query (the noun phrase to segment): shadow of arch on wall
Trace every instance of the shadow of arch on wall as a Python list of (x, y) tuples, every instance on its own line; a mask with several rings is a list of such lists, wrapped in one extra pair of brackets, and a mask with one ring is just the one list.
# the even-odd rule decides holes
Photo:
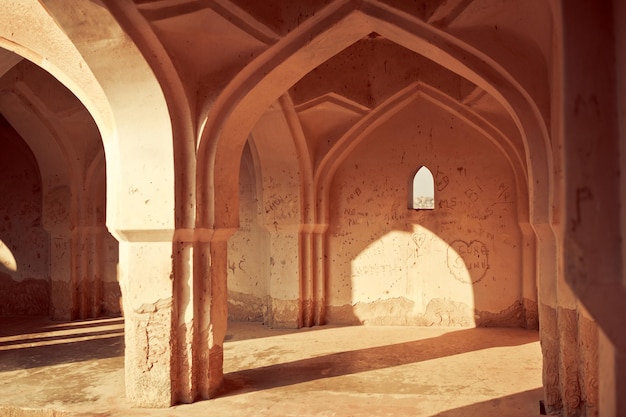
[[(477, 325), (536, 327), (536, 290), (533, 262), (522, 263), (523, 258), (533, 259), (532, 244), (526, 249), (526, 240), (532, 240), (532, 235), (525, 235), (518, 218), (527, 219), (527, 199), (525, 175), (520, 159), (510, 147), (505, 154), (507, 141), (499, 131), (469, 111), (463, 111), (461, 103), (436, 92), (432, 87), (418, 83), (408, 87), (396, 95), (404, 99), (391, 98), (386, 106), (380, 106), (386, 111), (375, 111), (360, 122), (337, 143), (346, 145), (331, 150), (325, 161), (332, 161), (329, 177), (322, 181), (326, 190), (333, 190), (332, 182), (338, 167), (358, 163), (361, 167), (359, 176), (363, 175), (362, 170), (379, 161), (386, 148), (402, 149), (410, 154), (427, 147), (428, 152), (421, 155), (421, 161), (428, 160), (429, 165), (434, 165), (432, 143), (428, 144), (425, 139), (407, 136), (408, 143), (417, 143), (416, 150), (393, 140), (393, 132), (377, 142), (389, 144), (377, 150), (374, 162), (349, 158), (372, 133), (389, 123), (393, 124), (398, 113), (410, 111), (415, 115), (425, 112), (424, 106), (434, 104), (440, 113), (452, 113), (459, 121), (452, 135), (446, 132), (444, 136), (461, 136), (467, 141), (468, 135), (458, 127), (464, 127), (477, 135), (471, 144), (472, 150), (483, 149), (481, 156), (467, 158), (479, 160), (474, 167), (461, 169), (453, 162), (440, 168), (450, 174), (450, 178), (437, 168), (439, 194), (441, 198), (434, 212), (413, 212), (401, 204), (405, 189), (382, 200), (367, 192), (368, 185), (361, 185), (360, 176), (354, 186), (361, 189), (351, 194), (356, 205), (349, 208), (343, 208), (346, 195), (324, 193), (322, 205), (327, 209), (335, 204), (335, 210), (328, 220), (332, 225), (326, 239), (336, 234), (345, 237), (353, 232), (334, 229), (340, 217), (355, 224), (367, 221), (367, 231), (380, 230), (375, 220), (389, 225), (383, 230), (355, 243), (352, 237), (346, 240), (351, 242), (338, 243), (341, 249), (325, 247), (326, 269), (345, 260), (351, 261), (352, 273), (335, 269), (326, 272), (327, 294), (325, 299), (333, 298), (335, 276), (342, 275), (349, 277), (343, 282), (346, 288), (353, 287), (349, 276), (354, 276), (354, 269), (369, 270), (371, 278), (378, 271), (381, 276), (396, 274), (407, 280), (406, 287), (416, 291), (418, 286), (407, 281), (419, 281), (423, 274), (423, 262), (432, 242), (437, 241), (440, 269), (431, 268), (429, 274), (443, 277), (441, 285), (451, 284), (464, 294), (456, 302), (448, 303), (452, 310), (444, 314), (451, 318), (456, 312), (464, 315), (458, 321), (408, 320), (400, 318), (398, 309), (394, 307), (398, 316), (363, 320), (351, 315), (354, 300), (349, 297), (342, 313), (331, 305), (326, 318), (331, 322), (395, 324), (452, 325), (474, 325), (474, 306), (478, 309)], [(246, 203), (240, 207), (243, 213), (259, 202), (258, 213), (264, 213), (266, 205), (279, 204), (272, 198), (262, 197), (265, 184), (255, 178), (263, 178), (258, 159), (253, 143), (249, 142), (248, 150), (242, 155), (242, 169), (253, 170), (254, 174), (246, 173), (246, 187), (255, 189), (252, 197), (243, 197)], [(467, 171), (476, 173), (476, 168), (488, 161), (487, 165), (495, 164), (490, 154), (495, 154), (508, 175), (498, 172), (498, 184), (489, 184), (489, 174), (481, 180), (476, 176), (472, 178), (469, 188), (458, 189), (455, 184), (461, 177), (467, 177)], [(489, 306), (487, 279), (508, 281), (506, 286), (500, 288), (509, 305)], [(501, 238), (487, 218), (494, 216), (502, 218), (503, 213), (496, 210), (504, 205), (508, 206), (508, 212), (513, 218), (506, 228), (507, 242), (500, 242)], [(255, 249), (244, 250), (245, 257), (229, 260), (229, 289), (233, 278), (242, 274), (237, 270), (243, 261), (249, 269), (252, 253), (267, 246), (257, 243)], [(413, 166), (392, 163), (379, 172), (400, 172), (388, 184), (399, 186)], [(363, 204), (366, 199), (381, 205), (393, 200), (384, 210), (385, 216), (374, 217)], [(441, 229), (441, 224), (452, 224), (458, 221), (468, 228), (461, 231)], [(445, 157), (440, 149), (458, 149), (460, 144), (437, 139), (446, 143), (438, 146), (439, 157)], [(247, 230), (256, 223), (250, 220), (255, 214), (242, 214), (242, 226)], [(449, 294), (433, 303), (437, 309), (442, 309), (446, 299), (456, 299)], [(371, 261), (377, 258), (390, 259), (398, 258), (398, 250), (402, 259), (394, 265), (382, 259), (377, 263)], [(229, 245), (232, 251), (235, 246), (245, 245), (245, 238), (241, 241), (231, 238)], [(520, 248), (504, 254), (501, 248), (507, 245)], [(287, 256), (295, 256), (297, 251), (283, 248)], [(278, 136), (277, 123), (272, 123), (274, 136)], [(422, 301), (404, 300), (418, 305), (423, 310)], [(422, 103), (422, 109), (410, 109), (417, 102)], [(364, 258), (370, 261), (358, 264), (354, 258)], [(236, 309), (241, 300), (234, 300), (230, 306)], [(377, 141), (373, 139), (366, 148), (374, 148)], [(480, 205), (479, 198), (490, 200), (487, 204)], [(385, 253), (383, 241), (392, 248)], [(437, 219), (439, 212), (445, 212), (445, 218)], [(367, 182), (370, 186), (375, 177), (369, 176)], [(383, 287), (378, 294), (390, 293)], [(266, 230), (272, 230), (272, 224), (268, 221)], [(262, 268), (257, 273), (257, 278), (263, 275)], [(492, 261), (490, 270), (489, 255), (491, 249)], [(459, 213), (467, 214), (467, 218), (460, 218)], [(499, 267), (494, 267), (494, 255), (496, 260)], [(500, 182), (506, 176), (508, 183)], [(257, 299), (256, 304), (261, 305), (263, 301)], [(450, 194), (455, 188), (458, 195)], [(263, 223), (263, 214), (258, 219)], [(249, 240), (253, 235), (244, 235)], [(507, 266), (503, 272), (503, 261)], [(230, 316), (241, 318), (235, 313)], [(455, 178), (452, 171), (458, 171)], [(403, 136), (406, 132), (400, 129)]]
[[(322, 163), (324, 177), (319, 178), (322, 211), (329, 229), (324, 239), (326, 264), (327, 299), (329, 303), (329, 321), (388, 324), (521, 326), (537, 328), (537, 295), (534, 264), (534, 237), (528, 228), (528, 200), (526, 174), (520, 159), (503, 134), (453, 99), (435, 91), (432, 87), (418, 83), (400, 92), (363, 119), (337, 143)], [(405, 208), (405, 195), (410, 193), (410, 185), (403, 187), (413, 177), (414, 169), (405, 159), (436, 167), (437, 204), (434, 210), (412, 210)], [(372, 291), (354, 291), (354, 278), (365, 288), (368, 282), (386, 282), (391, 288), (381, 287)], [(430, 137), (418, 135), (411, 126), (403, 126), (402, 120), (408, 120), (431, 131)], [(452, 131), (429, 124), (431, 120), (447, 120), (443, 125), (453, 123)], [(496, 286), (500, 292), (495, 304), (488, 294)], [(397, 154), (392, 161), (384, 155), (395, 150)], [(351, 316), (352, 310), (360, 310), (363, 317)], [(458, 122), (441, 118), (451, 114)], [(401, 307), (393, 307), (393, 296)], [(441, 290), (447, 288), (457, 287), (453, 292)], [(353, 289), (351, 298), (347, 293), (348, 287)], [(447, 317), (443, 322), (434, 316)], [(494, 173), (493, 167), (499, 165), (499, 171)], [(373, 192), (371, 188), (385, 191)]]

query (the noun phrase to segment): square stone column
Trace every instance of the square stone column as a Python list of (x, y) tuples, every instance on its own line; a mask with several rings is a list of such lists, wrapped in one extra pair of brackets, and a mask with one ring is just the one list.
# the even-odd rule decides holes
[(173, 388), (172, 328), (173, 316), (172, 247), (172, 242), (165, 241), (149, 242), (121, 241), (119, 247), (120, 251), (119, 266), (119, 277), (123, 298), (125, 322), (125, 379), (127, 400), (135, 406), (144, 407), (170, 407), (174, 401), (172, 396)]
[(237, 229), (196, 229), (193, 253), (193, 285), (191, 290), (193, 310), (193, 325), (190, 367), (192, 388), (195, 399), (208, 399), (216, 396), (223, 381), (223, 345), (226, 333), (228, 313), (227, 296), (227, 265), (228, 239)]

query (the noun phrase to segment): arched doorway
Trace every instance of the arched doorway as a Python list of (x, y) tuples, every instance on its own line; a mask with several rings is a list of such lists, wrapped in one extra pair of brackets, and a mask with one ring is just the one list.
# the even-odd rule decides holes
[[(437, 84), (452, 86), (464, 106), (475, 107), (494, 105), (509, 119), (495, 129), (504, 131), (505, 142), (496, 144), (514, 166), (513, 182), (503, 188), (514, 187), (520, 196), (533, 195), (528, 201), (528, 209), (514, 210), (520, 217), (519, 243), (524, 242), (519, 258), (531, 265), (519, 280), (528, 283), (528, 289), (520, 292), (518, 305), (522, 305), (523, 291), (529, 298), (530, 321), (536, 322), (534, 283), (536, 273), (550, 282), (555, 278), (556, 264), (545, 254), (553, 253), (555, 241), (549, 227), (539, 227), (549, 224), (549, 198), (551, 179), (545, 126), (535, 103), (521, 86), (504, 80), (511, 76), (499, 65), (483, 66), (484, 57), (457, 39), (439, 42), (440, 33), (421, 22), (381, 4), (369, 2), (361, 8), (350, 4), (326, 9), (314, 17), (317, 23), (299, 31), (295, 30), (261, 59), (256, 60), (236, 76), (216, 102), (209, 116), (199, 148), (199, 188), (210, 191), (199, 196), (198, 226), (227, 231), (237, 224), (237, 210), (233, 210), (237, 175), (231, 168), (238, 165), (233, 161), (241, 152), (246, 135), (273, 100), (291, 88), (290, 95), (307, 94), (316, 88), (300, 88), (306, 81), (306, 75), (311, 72), (316, 80), (323, 79), (323, 65), (336, 56), (353, 51), (361, 40), (383, 39), (406, 48), (409, 55), (415, 53), (434, 61), (445, 70), (469, 84), (446, 83), (440, 79)], [(309, 263), (302, 265), (302, 269), (311, 271), (312, 300), (310, 304), (315, 323), (322, 324), (327, 316), (328, 253), (326, 249), (326, 232), (329, 222), (329, 186), (338, 156), (351, 151), (355, 145), (341, 135), (332, 136), (327, 132), (324, 138), (328, 143), (315, 143), (311, 158), (314, 169), (314, 200), (316, 205), (311, 225)], [(382, 113), (393, 88), (384, 93), (375, 91), (367, 79), (369, 88), (357, 91), (369, 93), (369, 97), (357, 97), (356, 104), (342, 105), (357, 120), (374, 108)], [(212, 314), (214, 349), (220, 350), (219, 342), (224, 328), (219, 314)], [(541, 236), (539, 248), (539, 271), (534, 269), (534, 239), (529, 224), (534, 225)], [(206, 271), (219, 283), (225, 273), (218, 264)], [(346, 138), (357, 135), (372, 126), (358, 122)], [(400, 102), (410, 100), (410, 92), (397, 95)], [(484, 123), (479, 120), (480, 129), (502, 121)], [(347, 70), (334, 63), (334, 70)], [(215, 305), (220, 304), (219, 297), (212, 300)], [(380, 72), (388, 70), (382, 65)], [(214, 381), (220, 380), (217, 372)], [(342, 86), (334, 86), (341, 92)]]
[[(4, 23), (0, 29), (0, 46), (17, 56), (16, 60), (26, 59), (42, 68), (75, 95), (86, 110), (96, 138), (104, 152), (78, 148), (93, 157), (82, 160), (71, 160), (71, 152), (66, 152), (71, 166), (78, 166), (84, 175), (67, 176), (69, 187), (55, 187), (50, 200), (71, 205), (72, 211), (66, 215), (79, 226), (58, 247), (61, 255), (66, 247), (80, 254), (96, 250), (104, 255), (91, 263), (89, 256), (71, 262), (69, 270), (84, 271), (94, 277), (105, 278), (98, 266), (104, 266), (105, 275), (115, 271), (124, 302), (126, 337), (125, 349), (127, 361), (134, 363), (145, 355), (146, 345), (151, 342), (145, 338), (146, 331), (163, 339), (170, 339), (174, 331), (172, 321), (150, 319), (153, 310), (142, 308), (148, 305), (159, 305), (159, 318), (172, 316), (172, 302), (163, 307), (159, 300), (174, 298), (170, 278), (173, 268), (171, 255), (175, 221), (174, 164), (172, 141), (172, 126), (162, 91), (145, 59), (121, 28), (108, 9), (89, 1), (82, 1), (70, 9), (59, 3), (23, 2), (9, 1), (1, 5)], [(173, 392), (170, 379), (162, 376), (172, 374), (172, 361), (148, 360), (145, 368), (127, 367), (128, 398), (139, 403), (155, 405), (170, 405)], [(93, 287), (92, 297), (86, 280), (77, 280), (73, 300), (79, 300), (79, 306), (67, 311), (78, 311), (77, 317), (97, 313), (117, 303), (104, 303), (95, 308), (89, 306), (106, 294), (106, 285)], [(155, 378), (160, 388), (151, 393), (139, 389), (137, 380)], [(118, 254), (111, 245), (116, 246), (105, 234), (110, 232), (119, 242)], [(166, 347), (165, 351), (151, 349), (158, 356), (172, 354)], [(95, 197), (106, 201), (106, 211), (101, 203), (86, 200)], [(106, 173), (106, 200), (102, 193), (105, 187), (102, 177)], [(145, 266), (146, 259), (151, 259), (149, 272)], [(142, 88), (136, 88), (136, 80), (142, 80)], [(116, 268), (105, 267), (113, 263), (120, 265)], [(104, 232), (105, 213), (108, 232)], [(149, 283), (150, 291), (142, 290)]]

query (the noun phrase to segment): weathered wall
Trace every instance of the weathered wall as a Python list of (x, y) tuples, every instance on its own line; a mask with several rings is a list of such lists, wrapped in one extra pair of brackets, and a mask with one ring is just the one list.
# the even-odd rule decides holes
[[(404, 324), (457, 326), (486, 325), (523, 326), (521, 244), (521, 234), (517, 219), (516, 183), (510, 165), (501, 152), (486, 138), (454, 116), (429, 102), (418, 99), (368, 135), (337, 171), (331, 191), (331, 218), (328, 236), (328, 322), (361, 322), (379, 324)], [(407, 210), (408, 187), (416, 170), (423, 165), (429, 167), (435, 177), (435, 210)]]
[(28, 147), (3, 117), (0, 117), (0, 135), (2, 146), (0, 154), (0, 315), (46, 315), (49, 311), (49, 238), (42, 226), (42, 197), (41, 181), (36, 160)]
[[(105, 227), (106, 200), (106, 187), (104, 151), (100, 133), (91, 115), (72, 93), (52, 76), (28, 60), (22, 60), (7, 72), (0, 85), (1, 92), (0, 111), (32, 154), (39, 183), (38, 221), (49, 238), (49, 249), (45, 260), (46, 276), (49, 281), (49, 315), (55, 319), (68, 319), (120, 315), (120, 289), (117, 280), (118, 244)], [(12, 209), (12, 216), (19, 216), (20, 207)], [(7, 156), (15, 152), (6, 148)], [(14, 198), (9, 192), (6, 199)], [(32, 228), (29, 222), (28, 231)]]
[(267, 231), (259, 222), (258, 208), (259, 202), (255, 172), (249, 146), (245, 147), (240, 170), (240, 229), (228, 240), (228, 307), (229, 319), (237, 321), (262, 321), (267, 313), (267, 284), (269, 252)]
[(93, 316), (122, 316), (122, 303), (120, 286), (118, 280), (119, 245), (116, 239), (110, 234), (105, 225), (106, 213), (106, 177), (103, 163), (102, 169), (97, 172), (94, 179), (88, 185), (86, 216), (88, 220), (83, 232), (86, 250), (81, 255), (85, 257), (86, 264), (83, 274), (90, 285), (97, 287), (97, 290), (90, 294)]

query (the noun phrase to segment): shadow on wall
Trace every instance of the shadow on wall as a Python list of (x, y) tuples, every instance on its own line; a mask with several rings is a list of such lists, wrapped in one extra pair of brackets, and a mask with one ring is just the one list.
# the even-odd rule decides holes
[(37, 162), (31, 150), (4, 117), (0, 115), (0, 135), (2, 139), (2, 152), (0, 152), (0, 214), (0, 315), (48, 315), (50, 308), (49, 268), (49, 237), (42, 225), (42, 191), (41, 178)]
[[(339, 167), (333, 178), (329, 201), (330, 212), (327, 236), (328, 318), (329, 323), (401, 324), (431, 326), (491, 326), (536, 327), (536, 301), (524, 299), (527, 272), (523, 268), (533, 269), (534, 262), (523, 265), (528, 244), (521, 230), (518, 212), (528, 209), (523, 197), (518, 196), (515, 176), (507, 159), (489, 140), (450, 114), (422, 100), (417, 100), (371, 132)], [(413, 177), (416, 167), (430, 167), (434, 178), (435, 208), (431, 210), (407, 209), (407, 179)]]

